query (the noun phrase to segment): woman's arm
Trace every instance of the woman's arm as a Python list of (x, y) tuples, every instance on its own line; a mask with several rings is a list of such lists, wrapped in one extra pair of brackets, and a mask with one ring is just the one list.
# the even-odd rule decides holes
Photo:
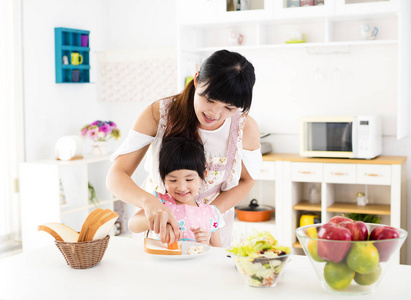
[(130, 231), (136, 233), (140, 233), (149, 230), (149, 226), (147, 218), (146, 218), (144, 210), (140, 210), (140, 211), (133, 215), (129, 220), (128, 224)]
[[(131, 177), (134, 172), (141, 162), (149, 147), (148, 145), (138, 150), (127, 154), (118, 156), (113, 163), (110, 169), (106, 180), (107, 188), (117, 197), (125, 202), (144, 209), (145, 214), (149, 224), (149, 228), (159, 235), (162, 242), (166, 242), (166, 224), (170, 223), (174, 230), (177, 240), (180, 239), (180, 230), (173, 213), (165, 206), (153, 195), (145, 191), (135, 184)], [(157, 133), (159, 114), (159, 102), (155, 102), (150, 106), (145, 109), (135, 122), (133, 129), (143, 134), (149, 135), (154, 137)]]
[[(242, 162), (242, 169), (238, 185), (234, 187), (229, 190), (221, 192), (219, 196), (211, 203), (216, 206), (222, 214), (242, 201), (247, 194), (249, 193), (255, 182), (250, 175)], [(260, 147), (259, 128), (257, 123), (254, 119), (247, 115), (247, 119), (244, 128), (243, 133), (243, 137), (242, 141), (244, 150), (255, 150)]]
[(210, 245), (214, 247), (222, 247), (222, 241), (221, 243), (220, 233), (218, 229), (217, 230), (211, 233), (210, 241)]

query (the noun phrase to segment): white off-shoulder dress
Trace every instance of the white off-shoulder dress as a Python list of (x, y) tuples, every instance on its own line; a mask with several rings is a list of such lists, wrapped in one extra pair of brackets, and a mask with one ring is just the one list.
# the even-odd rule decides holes
[[(239, 110), (235, 115), (225, 120), (224, 124), (219, 128), (213, 131), (198, 129), (205, 149), (207, 176), (203, 182), (196, 200), (202, 203), (209, 204), (218, 196), (221, 191), (226, 191), (238, 185), (241, 174), (242, 162), (252, 178), (256, 179), (261, 169), (262, 157), (260, 148), (253, 151), (243, 150), (242, 143), (243, 128), (245, 123), (246, 117)], [(168, 109), (173, 99), (169, 98), (160, 101), (160, 119), (156, 137), (154, 137), (143, 134), (131, 129), (128, 136), (120, 146), (113, 154), (111, 158), (113, 162), (118, 156), (136, 151), (151, 143), (147, 155), (144, 168), (148, 173), (147, 179), (140, 186), (145, 190), (150, 193), (156, 192), (165, 193), (165, 188), (160, 177), (158, 169), (159, 164), (158, 157), (160, 149), (168, 114)], [(220, 231), (223, 247), (230, 247), (233, 233), (234, 207), (223, 213), (225, 225)]]

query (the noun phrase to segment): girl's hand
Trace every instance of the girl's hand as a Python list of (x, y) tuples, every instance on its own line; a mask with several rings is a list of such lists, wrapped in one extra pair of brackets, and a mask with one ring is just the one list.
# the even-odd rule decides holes
[[(160, 234), (160, 240), (164, 243), (177, 241), (181, 239), (181, 233), (180, 228), (173, 213), (160, 201), (156, 197), (155, 201), (146, 201), (146, 202), (143, 208), (149, 225), (150, 230), (154, 231), (156, 234)], [(174, 235), (170, 236), (169, 232), (167, 232), (167, 224), (169, 224)]]
[(200, 227), (198, 228), (191, 227), (190, 230), (194, 233), (195, 237), (197, 243), (201, 243), (209, 245), (209, 241), (210, 237), (208, 232), (204, 229)]

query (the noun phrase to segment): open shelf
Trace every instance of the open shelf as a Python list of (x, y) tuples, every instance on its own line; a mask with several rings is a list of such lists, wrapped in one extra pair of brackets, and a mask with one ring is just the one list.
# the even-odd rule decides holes
[(329, 212), (346, 213), (355, 213), (368, 214), (387, 215), (391, 215), (391, 208), (389, 204), (368, 204), (365, 206), (358, 206), (357, 204), (353, 203), (347, 203), (337, 202), (327, 207), (327, 211)]
[[(59, 27), (55, 29), (55, 53), (56, 83), (90, 83), (90, 56), (89, 37), (90, 31)], [(77, 53), (81, 58), (81, 63), (73, 65), (72, 58), (73, 53)], [(63, 57), (65, 57), (66, 62), (63, 62)], [(83, 43), (83, 38), (87, 39)]]
[(294, 211), (295, 210), (312, 211), (321, 211), (321, 205), (320, 203), (316, 204), (309, 203), (308, 201), (304, 200), (293, 206)]
[(302, 249), (302, 248), (301, 244), (297, 241), (293, 243), (292, 247), (298, 249)]

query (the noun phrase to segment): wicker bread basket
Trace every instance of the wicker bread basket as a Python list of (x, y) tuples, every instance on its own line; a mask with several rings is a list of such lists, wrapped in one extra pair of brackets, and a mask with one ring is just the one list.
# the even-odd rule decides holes
[(67, 242), (59, 241), (55, 240), (55, 244), (63, 255), (68, 265), (73, 268), (78, 269), (86, 269), (92, 267), (101, 261), (107, 248), (110, 237), (108, 234), (105, 238), (91, 241), (72, 243), (74, 242)]

